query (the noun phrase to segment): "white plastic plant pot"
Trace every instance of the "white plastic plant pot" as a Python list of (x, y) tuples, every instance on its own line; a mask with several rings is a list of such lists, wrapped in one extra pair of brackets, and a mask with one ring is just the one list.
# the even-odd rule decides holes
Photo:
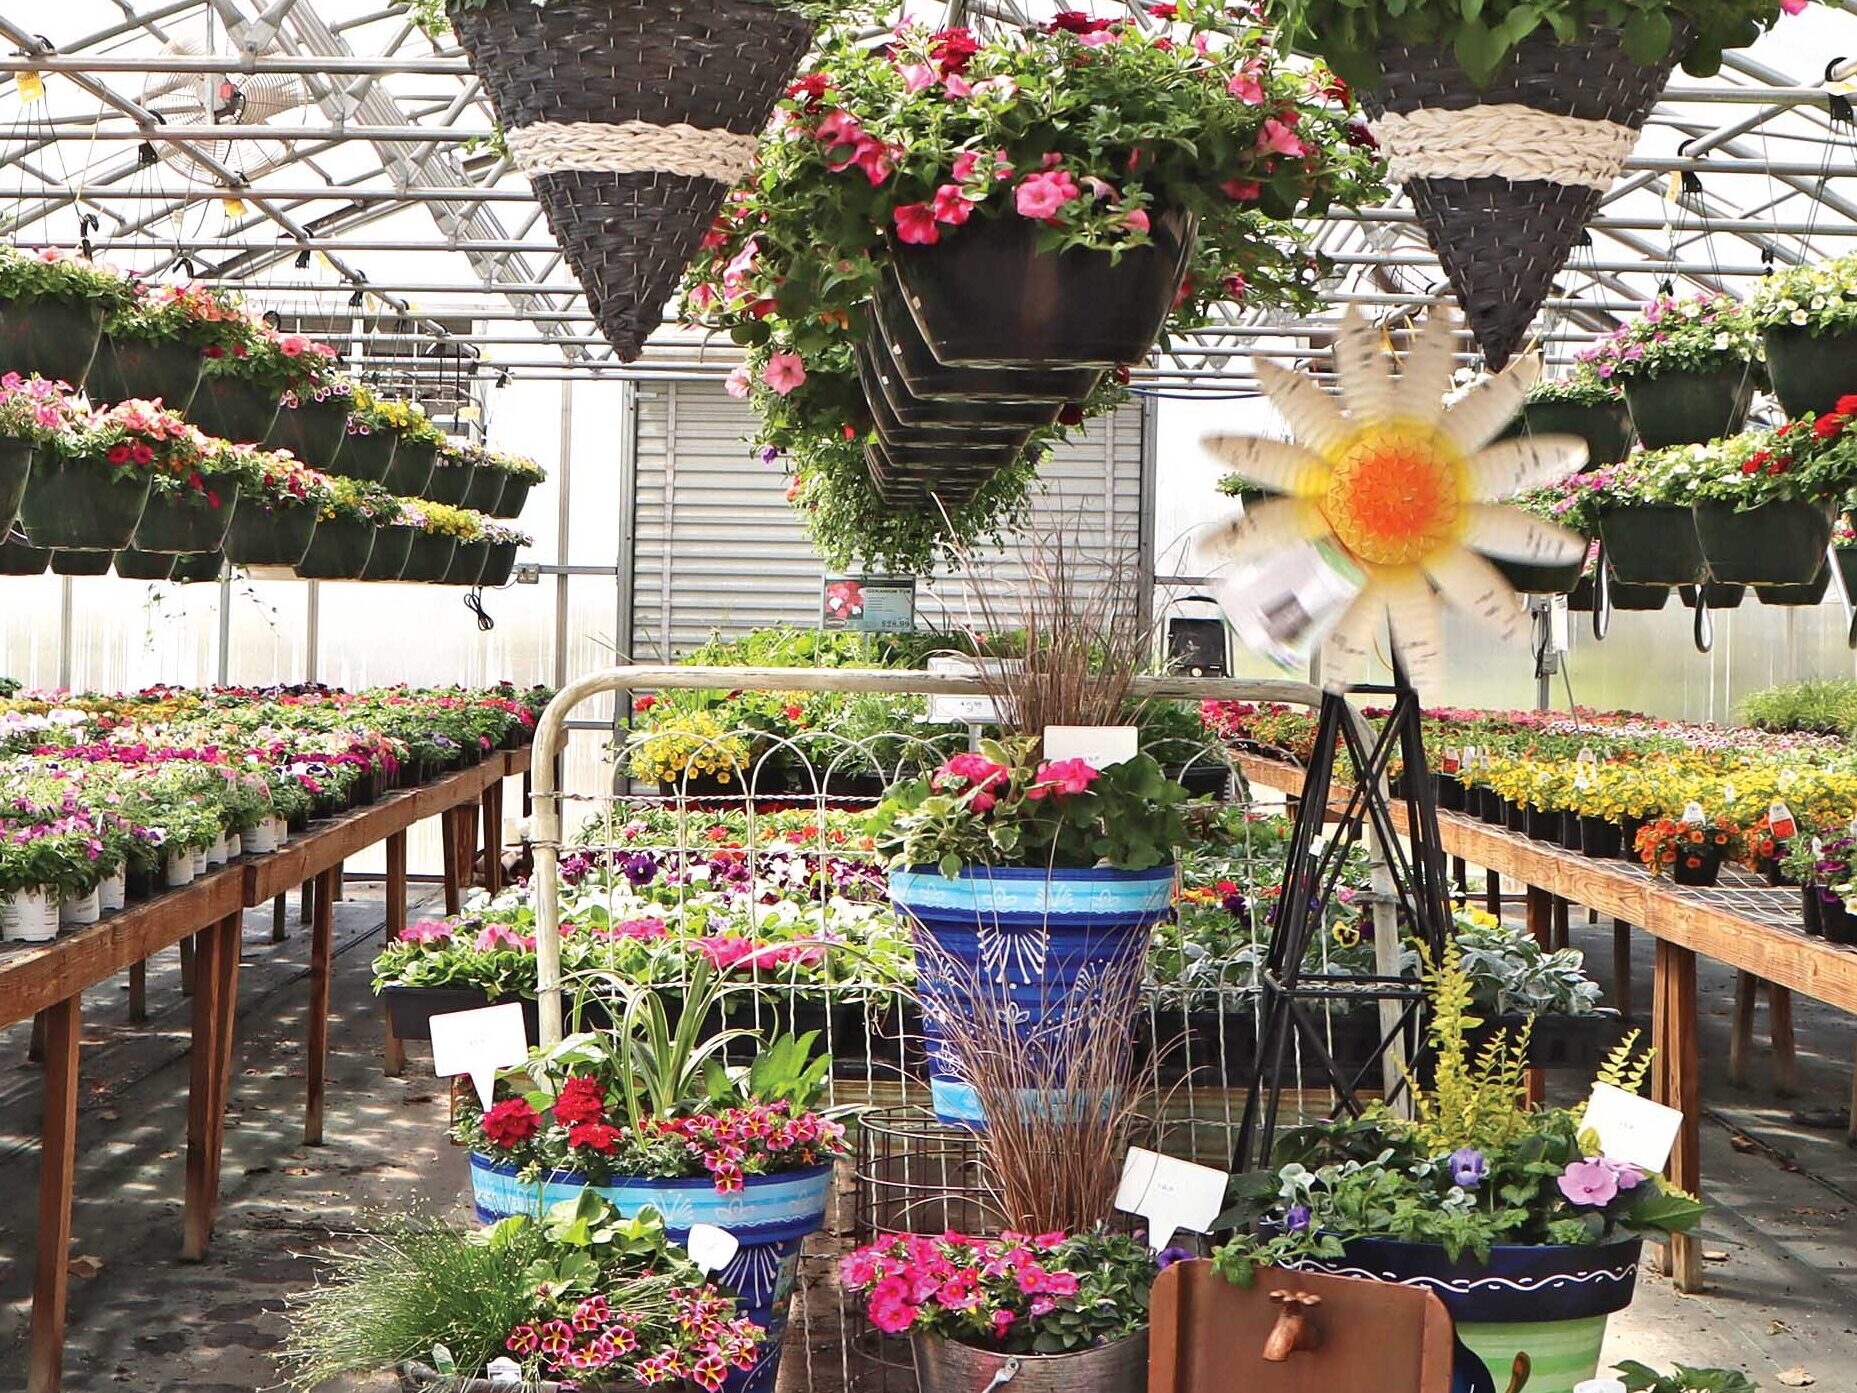
[(239, 833), (232, 833), (226, 838), (228, 860), (235, 859), (244, 853), (243, 835)]
[(105, 880), (99, 885), (99, 894), (101, 909), (106, 913), (120, 911), (126, 907), (126, 878), (124, 872), (120, 871)]
[(282, 849), (290, 839), (288, 820), (278, 815), (272, 819), (274, 842), (275, 848)]
[(243, 834), (241, 839), (243, 851), (255, 854), (266, 854), (276, 850), (276, 841), (275, 830), (271, 819), (265, 818)]
[(216, 866), (225, 864), (229, 858), (228, 838), (222, 833), (206, 852), (206, 861), (208, 866)]
[(0, 942), (46, 942), (56, 937), (58, 926), (58, 903), (55, 896), (44, 890), (21, 890), (0, 893)]
[(170, 888), (181, 887), (191, 882), (195, 873), (195, 853), (187, 850), (180, 850), (166, 857), (164, 869), (164, 884)]
[(100, 887), (93, 886), (91, 890), (82, 896), (66, 896), (60, 901), (59, 922), (62, 926), (82, 926), (96, 923), (101, 916)]
[(191, 862), (192, 874), (189, 879), (196, 878), (206, 873), (210, 863), (210, 853), (208, 848), (198, 848), (191, 853)]

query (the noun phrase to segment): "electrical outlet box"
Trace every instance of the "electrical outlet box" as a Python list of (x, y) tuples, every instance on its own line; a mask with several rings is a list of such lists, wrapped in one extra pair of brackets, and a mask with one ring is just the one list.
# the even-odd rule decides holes
[(532, 585), (540, 583), (540, 566), (534, 563), (522, 563), (515, 568), (514, 579), (517, 584)]

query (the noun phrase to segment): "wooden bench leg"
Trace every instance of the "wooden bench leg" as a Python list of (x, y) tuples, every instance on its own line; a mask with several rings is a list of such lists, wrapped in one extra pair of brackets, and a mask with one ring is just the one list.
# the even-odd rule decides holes
[(462, 899), (458, 855), (459, 841), (454, 810), (446, 810), (441, 816), (441, 846), (443, 861), (444, 900), (447, 916), (460, 914)]
[(1760, 979), (1750, 972), (1740, 970), (1737, 974), (1733, 1009), (1729, 1066), (1729, 1080), (1735, 1087), (1747, 1086)]
[(345, 862), (338, 862), (333, 869), (333, 901), (338, 903), (345, 901)]
[(1452, 869), (1451, 874), (1459, 895), (1468, 896), (1467, 867), (1465, 858), (1458, 856), (1452, 858), (1451, 865)]
[(273, 918), (271, 942), (276, 943), (286, 942), (288, 935), (288, 894), (278, 894), (273, 901)]
[(180, 958), (180, 986), (183, 997), (190, 997), (194, 994), (196, 978), (196, 947), (194, 935), (188, 935), (180, 940), (179, 948)]
[(219, 1010), (219, 1025), (215, 1032), (217, 1053), (213, 1078), (214, 1088), (208, 1156), (208, 1198), (207, 1231), (210, 1240), (216, 1216), (224, 1145), (225, 1119), (230, 1097), (237, 1023), (238, 982), (243, 936), (243, 913), (241, 909), (232, 913), (214, 929), (219, 941), (215, 966), (218, 979), (216, 997)]
[(1769, 1037), (1773, 1055), (1773, 1076), (1775, 1092), (1782, 1097), (1793, 1097), (1797, 1092), (1797, 1071), (1791, 989), (1775, 984), (1769, 984)]
[(1553, 901), (1552, 914), (1552, 944), (1555, 950), (1567, 949), (1570, 945), (1569, 902), (1556, 896)]
[(312, 918), (314, 895), (314, 880), (306, 880), (300, 887), (299, 910), (299, 923), (309, 924)]
[[(1666, 1173), (1675, 1185), (1694, 1196), (1700, 1193), (1700, 1068), (1697, 1024), (1696, 957), (1694, 952), (1664, 940), (1656, 941), (1653, 1020), (1654, 1096), (1661, 1102), (1682, 1112), (1684, 1116)], [(1680, 1291), (1692, 1292), (1702, 1289), (1701, 1245), (1694, 1235), (1676, 1234), (1664, 1245), (1663, 1268)]]
[[(407, 846), (406, 833), (402, 831), (390, 835), (386, 842), (385, 937), (390, 942), (397, 939), (406, 926), (406, 856)], [(384, 1073), (391, 1078), (403, 1075), (405, 1060), (404, 1044), (394, 1032), (390, 1017), (383, 1012), (385, 1028)]]
[(304, 1139), (306, 1145), (321, 1145), (323, 1140), (323, 1117), (326, 1087), (328, 1019), (332, 963), (333, 896), (335, 871), (331, 868), (317, 876), (312, 931), (309, 1014), (306, 1071), (308, 1081)]
[(1614, 1003), (1624, 1021), (1629, 1022), (1633, 1017), (1632, 962), (1632, 925), (1625, 921), (1613, 919), (1613, 945)]
[(1501, 882), (1499, 872), (1485, 868), (1485, 887), (1486, 909), (1489, 914), (1500, 919), (1502, 911), (1501, 902)]
[(384, 1043), (383, 1064), (383, 1074), (388, 1077), (402, 1077), (405, 1066), (405, 1054), (404, 1043), (395, 1033), (389, 1011), (383, 1006)]
[(29, 1040), (27, 1057), (29, 1063), (43, 1063), (46, 1058), (47, 1041), (46, 1036), (47, 1029), (46, 1012), (42, 1011), (35, 1014)]
[(1857, 1147), (1857, 1059), (1853, 1059), (1852, 1084), (1847, 1135), (1847, 1145)]
[(182, 1260), (201, 1261), (209, 1246), (216, 1202), (211, 1157), (218, 1103), (218, 1067), (221, 1056), (219, 1037), (226, 1016), (219, 995), (225, 979), (218, 962), (226, 941), (222, 934), (208, 930), (199, 935), (195, 958), (198, 977), (193, 1001), (188, 1112), (188, 1140), (186, 1166)]
[[(1556, 905), (1559, 901), (1547, 891), (1533, 885), (1526, 887), (1526, 926), (1529, 933), (1543, 949), (1551, 949)], [(1545, 1072), (1537, 1067), (1526, 1071), (1530, 1102), (1539, 1105), (1545, 1102)]]
[(30, 1326), (27, 1381), (27, 1393), (55, 1393), (60, 1388), (69, 1278), (68, 1268), (75, 1166), (81, 1010), (81, 992), (53, 1005), (46, 1013), (46, 1051), (36, 1260)]
[(502, 887), (502, 812), (503, 788), (500, 780), (486, 787), (481, 799), (484, 853), (484, 885), (489, 894), (496, 895)]
[(142, 959), (131, 965), (129, 971), (129, 999), (127, 1019), (130, 1024), (142, 1024), (148, 1020), (147, 1001), (147, 960)]

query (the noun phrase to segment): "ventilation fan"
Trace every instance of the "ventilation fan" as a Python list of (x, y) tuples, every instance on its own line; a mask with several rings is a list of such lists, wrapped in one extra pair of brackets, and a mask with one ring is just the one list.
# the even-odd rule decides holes
[[(252, 126), (278, 123), (280, 116), (304, 109), (310, 97), (301, 75), (239, 72), (231, 64), (225, 73), (170, 73), (153, 75), (144, 87), (141, 104), (171, 129), (197, 127), (206, 132), (216, 125)], [(219, 172), (201, 161), (196, 151), (249, 181), (286, 163), (293, 152), (287, 124), (283, 122), (279, 140), (215, 140), (205, 134), (188, 149), (169, 141), (155, 142), (161, 160), (193, 177), (221, 183)], [(173, 56), (200, 57), (207, 51), (200, 45), (184, 40), (168, 44), (167, 52)]]

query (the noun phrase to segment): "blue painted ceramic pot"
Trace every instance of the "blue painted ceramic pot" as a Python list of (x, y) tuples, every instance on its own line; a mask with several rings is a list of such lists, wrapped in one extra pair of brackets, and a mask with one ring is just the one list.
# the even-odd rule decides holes
[[(803, 1239), (824, 1227), (832, 1175), (830, 1164), (771, 1175), (747, 1177), (742, 1191), (720, 1195), (709, 1176), (680, 1179), (616, 1179), (608, 1184), (590, 1186), (627, 1218), (648, 1207), (660, 1213), (671, 1241), (684, 1244), (692, 1227), (703, 1223), (727, 1230), (741, 1243), (735, 1258), (713, 1279), (739, 1297), (741, 1311), (768, 1332), (755, 1368), (729, 1372), (724, 1393), (772, 1393)], [(555, 1171), (538, 1184), (521, 1180), (516, 1169), (475, 1153), (470, 1158), (473, 1201), (478, 1219), (486, 1224), (514, 1214), (539, 1215), (558, 1202), (575, 1200), (590, 1183), (576, 1172)]]
[(1500, 1393), (1508, 1387), (1516, 1355), (1526, 1353), (1531, 1367), (1526, 1393), (1571, 1393), (1578, 1383), (1595, 1377), (1609, 1315), (1630, 1305), (1634, 1293), (1643, 1240), (1634, 1238), (1592, 1246), (1493, 1246), (1487, 1265), (1468, 1253), (1454, 1262), (1442, 1246), (1375, 1239), (1352, 1240), (1341, 1260), (1311, 1260), (1297, 1264), (1309, 1270), (1420, 1287), (1436, 1292), (1448, 1310), (1457, 1330), (1452, 1393)]
[(1118, 965), (1144, 955), (1153, 927), (1171, 914), (1175, 869), (1169, 865), (1148, 870), (1011, 868), (971, 867), (950, 879), (933, 867), (891, 872), (889, 885), (892, 901), (941, 952), (918, 958), (917, 990), (922, 1001), (933, 1107), (939, 1120), (976, 1128), (984, 1126), (984, 1113), (945, 1034), (944, 1023), (970, 1010), (977, 982), (1011, 1001), (1024, 1039), (1062, 1024), (1072, 1011), (1093, 1001), (1094, 983)]

